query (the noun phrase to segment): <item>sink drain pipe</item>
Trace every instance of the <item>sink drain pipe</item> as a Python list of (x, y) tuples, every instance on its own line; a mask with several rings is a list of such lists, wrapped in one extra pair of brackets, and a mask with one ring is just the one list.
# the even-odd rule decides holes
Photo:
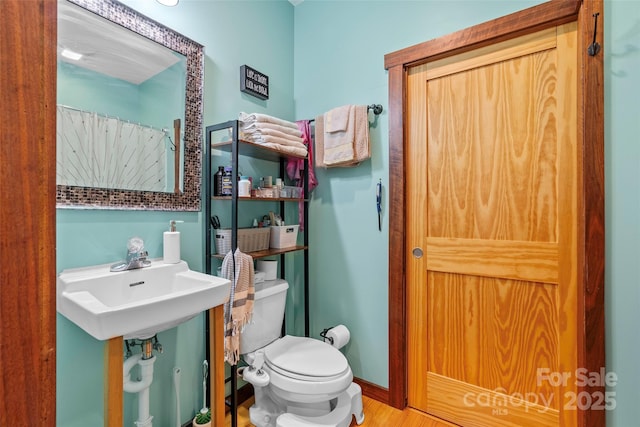
[[(152, 417), (149, 410), (149, 389), (153, 379), (153, 368), (156, 358), (149, 352), (151, 351), (131, 356), (125, 360), (123, 367), (123, 379), (124, 391), (130, 393), (138, 393), (138, 421), (135, 422), (136, 427), (152, 427)], [(141, 379), (138, 381), (132, 381), (130, 372), (136, 365), (140, 365), (140, 373)]]

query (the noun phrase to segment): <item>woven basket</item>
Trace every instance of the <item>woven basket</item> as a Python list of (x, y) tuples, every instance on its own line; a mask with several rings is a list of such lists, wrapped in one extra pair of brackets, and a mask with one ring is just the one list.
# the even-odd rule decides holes
[[(264, 228), (241, 228), (237, 230), (238, 249), (239, 248), (241, 252), (251, 252), (269, 249), (270, 237), (270, 230), (269, 226)], [(222, 255), (226, 255), (231, 249), (231, 239), (232, 241), (231, 229), (217, 229), (215, 232), (215, 245), (217, 254)]]

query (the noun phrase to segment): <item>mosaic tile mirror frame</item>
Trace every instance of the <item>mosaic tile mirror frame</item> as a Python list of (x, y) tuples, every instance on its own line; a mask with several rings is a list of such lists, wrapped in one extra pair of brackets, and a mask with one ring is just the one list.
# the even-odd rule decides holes
[(131, 30), (183, 55), (187, 58), (184, 136), (182, 141), (184, 148), (183, 191), (178, 193), (125, 190), (58, 185), (56, 199), (58, 208), (102, 209), (181, 211), (199, 211), (202, 167), (202, 117), (203, 69), (204, 57), (203, 46), (184, 36), (152, 20), (132, 9), (116, 1), (108, 0), (68, 0), (72, 3), (82, 7), (100, 16)]

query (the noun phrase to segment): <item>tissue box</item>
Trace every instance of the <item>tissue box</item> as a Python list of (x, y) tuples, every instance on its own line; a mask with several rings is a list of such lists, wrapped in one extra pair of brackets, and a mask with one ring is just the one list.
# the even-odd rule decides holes
[(286, 248), (296, 246), (297, 242), (297, 238), (299, 225), (287, 225), (283, 226), (271, 226), (270, 239), (270, 248)]

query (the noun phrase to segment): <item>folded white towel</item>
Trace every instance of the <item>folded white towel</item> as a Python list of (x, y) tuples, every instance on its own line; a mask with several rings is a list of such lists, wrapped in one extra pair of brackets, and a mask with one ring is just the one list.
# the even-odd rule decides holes
[(255, 138), (263, 136), (271, 136), (289, 140), (293, 142), (304, 146), (302, 138), (292, 135), (281, 132), (277, 130), (267, 128), (257, 129), (250, 129), (244, 128), (244, 132), (249, 135), (253, 136)]
[(263, 146), (268, 147), (280, 152), (288, 154), (292, 154), (301, 157), (307, 157), (308, 153), (307, 149), (302, 149), (298, 147), (283, 145), (278, 144), (274, 143), (259, 143)]
[(302, 132), (299, 131), (299, 129), (294, 129), (290, 127), (267, 122), (251, 122), (247, 123), (243, 123), (243, 128), (247, 131), (261, 130), (266, 129), (273, 130), (277, 131), (300, 138), (302, 138)]
[(302, 149), (307, 150), (306, 146), (302, 143), (288, 138), (282, 138), (274, 136), (268, 135), (257, 135), (245, 134), (242, 139), (254, 142), (260, 144), (265, 144), (270, 143)]
[(247, 113), (241, 112), (238, 119), (244, 123), (250, 124), (256, 122), (261, 122), (277, 124), (282, 126), (289, 127), (293, 129), (298, 129), (296, 124), (292, 122), (268, 115), (259, 113)]

